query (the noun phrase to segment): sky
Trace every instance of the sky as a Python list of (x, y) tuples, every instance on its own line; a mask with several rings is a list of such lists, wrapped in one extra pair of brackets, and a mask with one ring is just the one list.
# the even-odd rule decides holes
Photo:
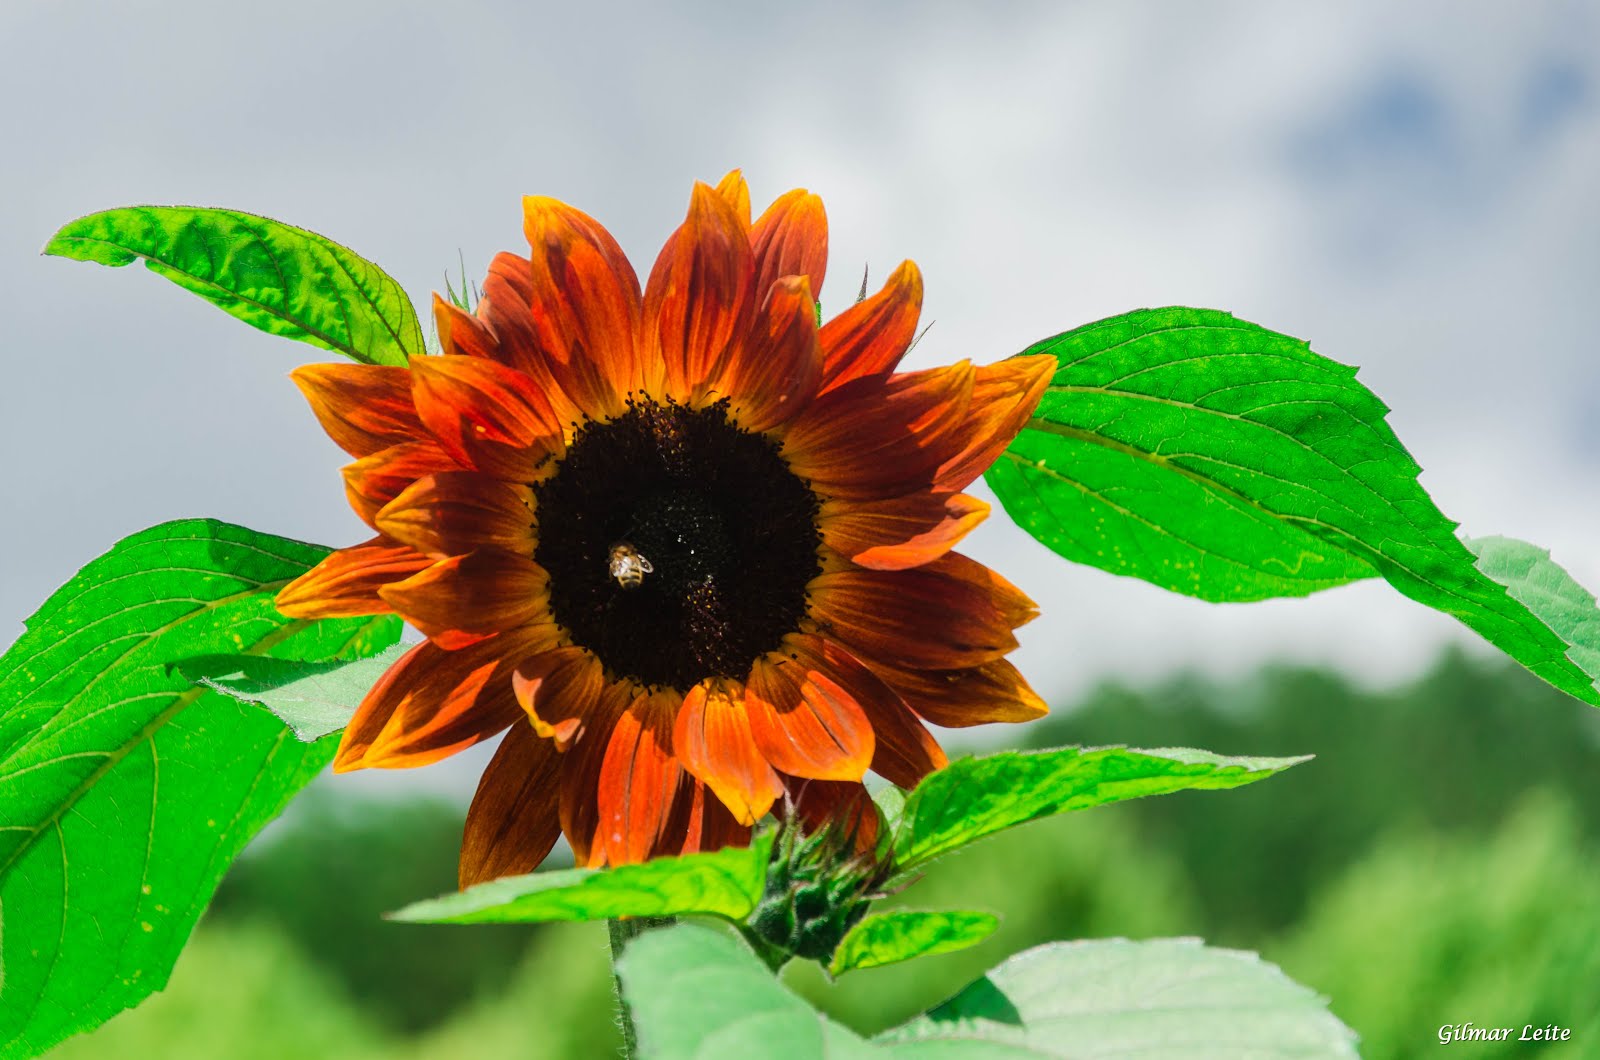
[[(332, 354), (258, 333), (140, 268), (112, 270), (37, 254), (57, 226), (92, 210), (144, 202), (230, 206), (323, 232), (386, 268), (422, 308), (461, 260), (476, 277), (496, 251), (521, 247), (520, 196), (553, 194), (605, 222), (643, 273), (683, 214), (691, 184), (742, 166), (758, 205), (797, 185), (825, 199), (832, 231), (825, 314), (848, 304), (864, 263), (880, 278), (905, 257), (922, 266), (932, 329), (908, 364), (999, 360), (1046, 336), (1138, 306), (1213, 306), (1309, 341), (1319, 353), (1360, 367), (1441, 508), (1473, 535), (1504, 533), (1540, 543), (1590, 588), (1600, 587), (1600, 366), (1592, 333), (1600, 266), (1600, 5), (1593, 3), (1242, 3), (659, 5), (283, 0), (268, 5), (8, 0), (0, 8), (0, 289), (8, 331), (0, 422), (6, 477), (0, 535), (0, 645), (50, 592), (117, 539), (164, 519), (205, 515), (336, 547), (368, 536), (344, 503), (337, 468), (347, 460), (320, 431), (286, 373)], [(1043, 608), (1014, 658), (1047, 697), (1062, 704), (1107, 678), (1145, 684), (1188, 668), (1226, 677), (1272, 659), (1335, 665), (1374, 685), (1415, 675), (1443, 643), (1482, 645), (1473, 634), (1374, 581), (1291, 601), (1217, 607), (1063, 561), (1007, 523), (1000, 509), (963, 547), (1025, 588)]]

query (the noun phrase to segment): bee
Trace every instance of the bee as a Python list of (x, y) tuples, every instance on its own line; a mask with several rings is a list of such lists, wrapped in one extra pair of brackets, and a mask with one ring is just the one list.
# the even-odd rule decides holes
[(610, 576), (624, 589), (638, 588), (642, 583), (645, 575), (654, 571), (653, 564), (628, 542), (620, 541), (610, 547), (608, 555), (608, 564)]

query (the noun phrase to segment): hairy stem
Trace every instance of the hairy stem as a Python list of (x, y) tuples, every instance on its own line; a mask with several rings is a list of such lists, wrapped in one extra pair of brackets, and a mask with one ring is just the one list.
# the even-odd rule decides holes
[(622, 984), (617, 971), (619, 960), (627, 944), (637, 936), (650, 929), (667, 926), (675, 922), (675, 917), (635, 917), (631, 918), (613, 918), (608, 920), (608, 934), (610, 947), (614, 989), (624, 1042), (623, 1053), (625, 1060), (634, 1060), (637, 1052), (637, 1035), (630, 1007), (623, 992)]

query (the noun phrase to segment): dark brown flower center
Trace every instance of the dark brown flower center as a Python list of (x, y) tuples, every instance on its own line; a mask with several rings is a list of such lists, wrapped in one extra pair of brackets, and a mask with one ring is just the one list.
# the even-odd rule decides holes
[(806, 609), (805, 585), (820, 571), (817, 497), (789, 468), (771, 439), (745, 431), (727, 417), (727, 402), (696, 410), (643, 398), (614, 420), (582, 425), (553, 477), (534, 487), (537, 516), (535, 559), (549, 572), (552, 615), (579, 645), (592, 649), (612, 674), (683, 691), (709, 676), (745, 677), (754, 658), (779, 646), (782, 636), (797, 629)]

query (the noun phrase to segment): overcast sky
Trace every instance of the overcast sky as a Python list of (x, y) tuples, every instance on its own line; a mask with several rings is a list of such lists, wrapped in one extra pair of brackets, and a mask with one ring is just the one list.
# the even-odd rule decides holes
[[(760, 206), (792, 185), (820, 192), (829, 207), (832, 253), (824, 312), (847, 303), (865, 261), (879, 278), (905, 256), (923, 266), (932, 330), (911, 363), (998, 359), (1059, 330), (1143, 305), (1217, 307), (1308, 340), (1323, 354), (1361, 367), (1442, 508), (1473, 534), (1510, 533), (1545, 545), (1590, 588), (1600, 586), (1600, 364), (1593, 333), (1600, 267), (1600, 16), (1597, 4), (1384, 3), (660, 5), (370, 2), (125, 3), (7, 0), (0, 6), (1, 280), (7, 329), (0, 421), (6, 476), (0, 546), (0, 645), (53, 588), (118, 538), (164, 519), (202, 514), (333, 546), (365, 536), (342, 499), (336, 451), (285, 376), (296, 364), (333, 356), (254, 331), (140, 268), (114, 270), (37, 256), (53, 229), (84, 212), (143, 201), (231, 206), (313, 228), (383, 265), (422, 305), (462, 255), (475, 276), (495, 251), (520, 247), (520, 195), (554, 194), (607, 223), (642, 273), (685, 210), (690, 183), (743, 166)], [(1269, 658), (1335, 663), (1372, 682), (1413, 674), (1442, 642), (1476, 638), (1377, 582), (1294, 601), (1215, 607), (1062, 561), (1008, 525), (998, 512), (966, 549), (1022, 585), (1044, 607), (1016, 660), (1058, 702), (1109, 676), (1143, 682), (1189, 666), (1232, 674)]]

